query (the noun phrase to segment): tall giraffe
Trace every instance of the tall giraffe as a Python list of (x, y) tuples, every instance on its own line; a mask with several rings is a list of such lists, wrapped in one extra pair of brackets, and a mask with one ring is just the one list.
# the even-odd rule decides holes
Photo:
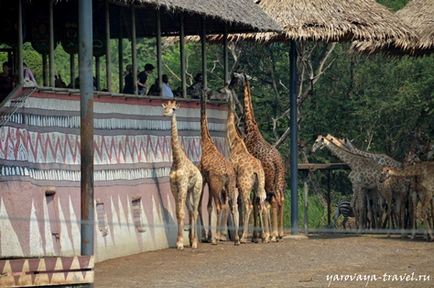
[(351, 152), (346, 149), (344, 149), (333, 141), (319, 134), (312, 148), (312, 153), (319, 149), (326, 147), (337, 157), (342, 161), (347, 163), (351, 169), (349, 176), (353, 191), (352, 206), (354, 209), (359, 228), (364, 228), (366, 221), (365, 213), (366, 207), (365, 199), (370, 191), (374, 191), (378, 188), (378, 184), (381, 176), (381, 170), (379, 165), (373, 160)]
[[(264, 203), (266, 197), (265, 186), (265, 177), (261, 162), (250, 154), (241, 136), (237, 127), (236, 122), (231, 94), (229, 94), (228, 103), (227, 134), (230, 148), (230, 160), (234, 166), (237, 174), (237, 185), (243, 205), (243, 213), (242, 217), (243, 221), (243, 233), (240, 242), (245, 244), (247, 238), (250, 215), (252, 211), (253, 206), (258, 204), (252, 202), (250, 193), (253, 191), (253, 200), (259, 199), (259, 206), (265, 208)], [(269, 233), (268, 214), (266, 209), (261, 210), (260, 217), (262, 218), (263, 228), (264, 229), (262, 237), (265, 242), (269, 242)]]
[(401, 169), (394, 168), (388, 167), (383, 168), (383, 172), (387, 175), (405, 177), (411, 176), (417, 178), (419, 190), (418, 197), (421, 203), (421, 209), (423, 214), (423, 218), (428, 235), (428, 239), (433, 240), (432, 230), (433, 228), (430, 222), (430, 218), (432, 218), (432, 210), (430, 214), (429, 206), (434, 196), (434, 161), (427, 161), (423, 162), (419, 162)]
[[(222, 205), (229, 203), (233, 221), (234, 222), (235, 246), (240, 244), (238, 232), (239, 220), (239, 215), (237, 203), (238, 195), (238, 191), (236, 188), (236, 175), (234, 167), (231, 162), (226, 159), (218, 150), (213, 141), (209, 133), (207, 116), (206, 111), (206, 96), (202, 92), (201, 103), (201, 144), (202, 152), (200, 164), (200, 168), (204, 179), (204, 186), (207, 182), (209, 193), (208, 209), (209, 223), (209, 238), (212, 244), (217, 244), (217, 239), (220, 239), (221, 219)], [(217, 218), (217, 225), (211, 225), (213, 209), (212, 201), (214, 201)]]
[(176, 245), (178, 249), (182, 250), (184, 248), (183, 243), (184, 217), (184, 208), (187, 200), (189, 204), (188, 206), (190, 217), (190, 244), (193, 249), (197, 248), (198, 237), (197, 229), (198, 211), (202, 190), (203, 179), (199, 169), (189, 160), (179, 142), (176, 116), (175, 111), (180, 108), (176, 103), (176, 101), (170, 101), (166, 104), (162, 104), (163, 108), (163, 115), (167, 117), (172, 117), (171, 122), (171, 137), (172, 159), (173, 160), (171, 170), (169, 175), (171, 188), (176, 204), (176, 213), (178, 228), (178, 232)]
[(279, 238), (283, 237), (283, 218), (285, 182), (285, 164), (278, 150), (266, 141), (263, 137), (257, 125), (252, 104), (250, 84), (246, 78), (242, 76), (244, 84), (243, 86), (244, 98), (244, 110), (245, 134), (244, 142), (249, 152), (255, 157), (260, 160), (265, 174), (265, 188), (267, 195), (271, 196), (272, 216), (272, 228), (271, 241), (276, 241), (278, 236)]

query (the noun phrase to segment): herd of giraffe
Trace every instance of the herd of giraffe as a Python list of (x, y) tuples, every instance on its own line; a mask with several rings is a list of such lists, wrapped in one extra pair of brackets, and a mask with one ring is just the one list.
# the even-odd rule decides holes
[[(198, 238), (198, 218), (203, 222), (200, 210), (204, 187), (208, 186), (209, 197), (208, 206), (209, 225), (207, 231), (203, 231), (204, 238), (213, 244), (223, 239), (222, 230), (226, 220), (223, 211), (228, 206), (232, 215), (235, 245), (247, 242), (250, 219), (253, 210), (254, 222), (253, 242), (259, 235), (263, 242), (274, 242), (283, 237), (283, 218), (285, 175), (285, 166), (281, 156), (277, 149), (265, 141), (256, 123), (253, 110), (250, 85), (247, 79), (242, 75), (236, 74), (232, 84), (243, 84), (245, 137), (242, 137), (237, 125), (232, 97), (228, 87), (228, 100), (227, 136), (230, 154), (228, 159), (217, 149), (209, 133), (206, 109), (206, 100), (202, 95), (201, 104), (201, 158), (199, 168), (187, 157), (179, 141), (175, 111), (180, 107), (175, 101), (170, 101), (163, 105), (163, 115), (172, 118), (171, 133), (173, 162), (169, 177), (170, 185), (176, 204), (176, 213), (178, 228), (176, 248), (182, 250), (184, 246), (183, 234), (184, 228), (184, 207), (187, 206), (190, 215), (190, 244), (191, 248), (197, 248)], [(241, 239), (238, 231), (241, 224), (242, 228)], [(241, 218), (238, 206), (241, 202)], [(214, 212), (216, 218), (212, 217)]]
[(421, 216), (426, 230), (426, 236), (428, 240), (433, 240), (432, 232), (434, 217), (433, 201), (434, 193), (434, 161), (428, 161), (413, 163), (408, 162), (403, 164), (384, 154), (371, 153), (357, 149), (348, 140), (340, 139), (329, 134), (325, 136), (319, 135), (312, 148), (312, 152), (325, 147), (338, 158), (349, 165), (351, 170), (349, 177), (352, 186), (353, 194), (351, 204), (354, 211), (356, 223), (359, 229), (370, 228), (377, 228), (390, 227), (394, 224), (402, 229), (402, 233), (404, 236), (404, 229), (411, 226), (413, 239), (415, 235), (416, 219)]

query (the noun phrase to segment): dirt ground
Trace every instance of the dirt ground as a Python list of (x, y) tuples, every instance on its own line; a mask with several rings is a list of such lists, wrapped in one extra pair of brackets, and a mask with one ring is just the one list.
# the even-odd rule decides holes
[(140, 254), (97, 263), (95, 270), (95, 287), (114, 287), (118, 288), (137, 287), (434, 287), (434, 242), (403, 240), (397, 237), (378, 236), (314, 236), (307, 239), (284, 239), (280, 243), (260, 244), (250, 243), (236, 247), (232, 242), (223, 242), (216, 246), (206, 243), (200, 243), (198, 249), (194, 251), (187, 246), (184, 251), (168, 249)]

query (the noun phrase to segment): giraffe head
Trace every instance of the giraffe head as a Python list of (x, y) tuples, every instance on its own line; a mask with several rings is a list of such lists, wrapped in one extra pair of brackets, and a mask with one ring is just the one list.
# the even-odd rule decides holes
[(168, 101), (165, 105), (164, 103), (162, 104), (163, 110), (163, 115), (167, 117), (168, 117), (172, 116), (175, 112), (175, 110), (179, 109), (180, 105), (175, 102), (177, 101)]
[(387, 167), (383, 167), (381, 172), (379, 180), (381, 183), (387, 180), (390, 176), (390, 172), (392, 168), (393, 167), (389, 167), (385, 166)]
[(332, 136), (334, 135), (328, 134), (327, 135), (325, 138), (329, 141), (333, 143), (337, 146), (344, 149), (352, 151), (354, 147), (352, 145), (349, 141), (348, 139), (344, 138), (339, 138)]
[(320, 135), (319, 135), (315, 141), (312, 147), (312, 153), (314, 153), (319, 149), (323, 149), (325, 147), (327, 139), (324, 136)]

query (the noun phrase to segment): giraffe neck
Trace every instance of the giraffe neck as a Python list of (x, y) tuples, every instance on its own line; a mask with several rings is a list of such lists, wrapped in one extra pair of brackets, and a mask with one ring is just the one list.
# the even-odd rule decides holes
[(255, 135), (260, 134), (260, 132), (255, 119), (251, 96), (251, 91), (249, 82), (246, 79), (245, 82), (243, 89), (244, 101), (244, 115), (246, 127), (246, 134), (248, 135), (257, 134)]
[(175, 166), (179, 166), (185, 158), (185, 154), (180, 144), (178, 136), (177, 122), (175, 113), (172, 115), (171, 128), (171, 140), (172, 153), (173, 163)]
[(206, 109), (206, 101), (204, 93), (202, 93), (201, 100), (201, 138), (202, 146), (204, 143), (213, 142), (209, 133), (207, 116)]
[(337, 157), (342, 161), (347, 163), (351, 166), (354, 162), (356, 159), (358, 157), (347, 150), (340, 147), (336, 145), (331, 142), (327, 141), (326, 143), (326, 147)]
[(247, 152), (247, 148), (244, 143), (244, 142), (241, 137), (236, 126), (235, 115), (232, 109), (231, 110), (229, 106), (228, 114), (227, 127), (227, 135), (231, 154), (243, 152)]
[(405, 177), (410, 176), (418, 176), (421, 172), (420, 166), (416, 164), (417, 165), (412, 165), (407, 167), (403, 169), (391, 169), (389, 170), (389, 174), (395, 176), (401, 176)]

